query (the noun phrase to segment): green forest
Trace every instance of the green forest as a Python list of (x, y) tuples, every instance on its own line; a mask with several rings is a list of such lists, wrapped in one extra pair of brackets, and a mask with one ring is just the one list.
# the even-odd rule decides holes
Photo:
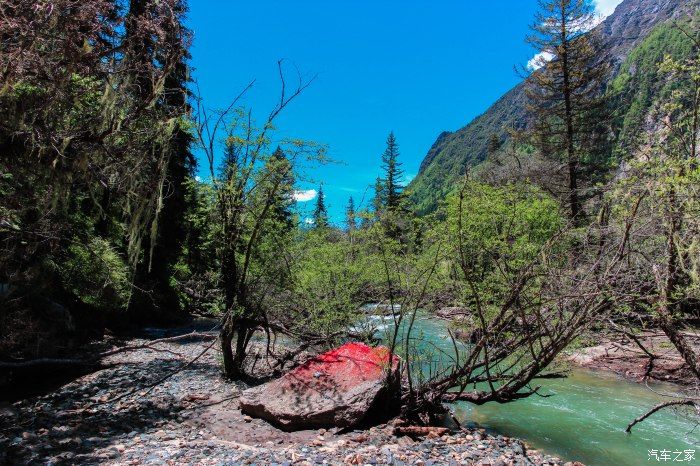
[[(87, 414), (111, 416), (130, 398), (145, 400), (208, 360), (213, 393), (186, 402), (208, 406), (241, 396), (237, 433), (265, 420), (281, 432), (322, 428), (320, 444), (345, 429), (353, 435), (380, 435), (365, 424), (391, 427), (377, 448), (402, 437), (439, 442), (454, 434), (468, 448), (474, 442), (498, 442), (459, 415), (454, 407), (502, 405), (505, 413), (530, 399), (550, 399), (547, 383), (566, 383), (578, 356), (597, 346), (620, 347), (621, 358), (597, 356), (595, 369), (633, 373), (636, 384), (671, 383), (674, 393), (616, 421), (614, 428), (630, 439), (660, 414), (697, 426), (700, 410), (700, 21), (697, 5), (653, 26), (618, 62), (604, 52), (591, 1), (542, 0), (527, 42), (545, 54), (536, 68), (523, 67), (516, 95), (470, 125), (465, 136), (441, 135), (415, 181), (406, 183), (399, 133), (387, 133), (383, 151), (367, 162), (382, 172), (364, 199), (349, 196), (342, 223), (330, 217), (321, 178), (309, 218), (299, 211), (294, 195), (309, 168), (335, 163), (324, 143), (294, 138), (277, 122), (292, 107), (302, 106), (316, 79), (297, 75), (289, 60), (276, 62), (278, 91), (270, 108), (250, 108), (244, 99), (257, 82), (244, 86), (226, 108), (213, 108), (200, 94), (189, 61), (193, 33), (186, 25), (186, 0), (0, 0), (0, 389), (15, 419), (0, 413), (0, 464), (149, 464), (143, 456), (128, 457), (129, 442), (55, 444), (38, 432), (48, 411), (72, 413), (76, 408), (37, 408), (31, 397), (75, 395), (80, 380), (127, 364), (110, 358), (152, 349), (149, 358), (129, 360), (142, 374), (115, 384), (116, 395), (85, 394)], [(266, 391), (290, 374), (328, 359), (308, 359), (354, 343), (385, 352), (377, 398), (360, 414), (292, 413), (287, 419), (265, 403)], [(311, 453), (299, 453), (301, 460), (262, 456), (217, 444), (222, 463), (208, 462), (207, 455), (152, 464), (315, 464)], [(531, 457), (535, 464), (628, 464), (544, 445), (538, 448), (562, 458)], [(203, 342), (202, 352), (184, 353), (155, 372), (152, 359), (189, 339)], [(664, 432), (686, 443), (641, 443), (651, 449), (679, 449), (686, 459), (699, 437), (670, 428)], [(451, 464), (523, 464), (488, 443), (492, 463), (474, 453)], [(342, 446), (324, 464), (365, 464), (371, 456)], [(374, 464), (424, 464), (409, 456), (401, 463), (395, 451), (390, 462), (374, 452)], [(442, 339), (433, 345), (426, 323), (440, 322)], [(146, 338), (140, 332), (151, 328), (189, 330)], [(436, 456), (433, 464), (450, 464), (448, 456)], [(629, 464), (644, 464), (647, 448), (640, 455)]]

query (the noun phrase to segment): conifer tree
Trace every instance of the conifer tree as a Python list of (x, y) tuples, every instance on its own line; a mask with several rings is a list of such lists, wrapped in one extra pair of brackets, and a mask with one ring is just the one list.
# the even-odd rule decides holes
[[(146, 293), (136, 292), (130, 303), (131, 315), (139, 319), (162, 318), (164, 313), (178, 312), (178, 296), (169, 278), (177, 261), (186, 237), (183, 212), (187, 211), (185, 182), (191, 177), (195, 163), (191, 148), (193, 139), (183, 118), (178, 118), (165, 144), (157, 138), (144, 141), (143, 152), (163, 153), (164, 172), (161, 207), (157, 212), (154, 224), (158, 227), (151, 229), (142, 245), (141, 260), (136, 269), (134, 279), (136, 290), (145, 290)], [(187, 9), (185, 1), (173, 0), (169, 8), (161, 9), (154, 0), (131, 0), (125, 22), (125, 52), (126, 83), (131, 91), (141, 100), (149, 100), (155, 92), (151, 74), (153, 67), (170, 71), (164, 76), (162, 96), (153, 106), (153, 115), (164, 120), (174, 115), (185, 116), (190, 110), (188, 99), (189, 68), (187, 64), (191, 34), (184, 24), (184, 19)], [(162, 41), (157, 43), (146, 31), (148, 27), (161, 27)]]
[(543, 156), (563, 162), (567, 185), (563, 193), (569, 205), (570, 217), (575, 223), (580, 223), (582, 215), (582, 185), (585, 165), (600, 143), (594, 135), (600, 132), (599, 126), (604, 117), (603, 85), (609, 70), (609, 64), (599, 59), (597, 51), (598, 43), (596, 31), (592, 29), (596, 18), (594, 8), (590, 0), (542, 0), (532, 28), (533, 34), (526, 40), (540, 53), (534, 63), (535, 70), (527, 79), (526, 94), (529, 102), (528, 109), (535, 118), (534, 130), (531, 138), (532, 144), (540, 150)]
[(325, 203), (325, 195), (323, 191), (323, 186), (321, 183), (318, 193), (317, 197), (316, 204), (313, 215), (313, 220), (315, 228), (325, 228), (329, 226), (329, 221), (328, 216), (327, 207)]
[(293, 207), (294, 201), (293, 197), (294, 185), (294, 175), (291, 167), (291, 163), (282, 149), (278, 146), (271, 156), (267, 163), (267, 168), (266, 172), (274, 174), (273, 179), (280, 177), (280, 186), (273, 199), (271, 218), (278, 223), (284, 230), (289, 231), (293, 229), (295, 225)]
[(346, 209), (346, 226), (348, 233), (352, 233), (357, 229), (357, 225), (355, 205), (352, 195), (349, 199)]
[(403, 191), (402, 181), (404, 173), (398, 160), (399, 153), (398, 146), (393, 130), (387, 138), (385, 151), (382, 156), (382, 168), (384, 172), (384, 178), (382, 179), (384, 190), (384, 204), (387, 209), (391, 211), (396, 211), (402, 203), (402, 189)]
[[(168, 195), (164, 198), (159, 220), (159, 226), (151, 263), (152, 276), (163, 297), (163, 307), (173, 312), (178, 308), (177, 295), (169, 279), (180, 254), (187, 235), (184, 212), (191, 208), (188, 203), (186, 182), (192, 178), (196, 163), (192, 152), (193, 136), (187, 128), (185, 120), (181, 119), (174, 128), (169, 146), (168, 163), (165, 182)], [(162, 104), (166, 113), (186, 115), (190, 113), (188, 85), (190, 81), (188, 61), (190, 57), (188, 50), (192, 33), (184, 27), (184, 17), (187, 11), (186, 2), (175, 2), (173, 12), (177, 18), (166, 30), (166, 42), (174, 47), (179, 45), (182, 49), (179, 60), (174, 65), (171, 72), (165, 78)], [(162, 56), (158, 54), (157, 59), (162, 67)]]

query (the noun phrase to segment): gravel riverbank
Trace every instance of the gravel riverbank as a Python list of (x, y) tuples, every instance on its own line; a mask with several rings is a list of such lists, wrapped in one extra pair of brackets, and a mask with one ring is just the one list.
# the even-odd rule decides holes
[[(646, 331), (638, 334), (636, 342), (624, 335), (614, 334), (600, 337), (598, 344), (573, 351), (565, 359), (578, 366), (593, 370), (614, 373), (626, 379), (641, 383), (645, 382), (646, 378), (656, 381), (676, 384), (681, 389), (694, 386), (696, 379), (689, 367), (667, 337), (659, 331)], [(682, 332), (690, 345), (694, 348), (696, 352), (700, 351), (700, 333), (698, 329)], [(655, 358), (650, 367), (649, 355), (640, 349), (639, 344), (643, 345), (646, 350), (654, 354)]]
[[(241, 415), (237, 408), (237, 398), (243, 386), (226, 382), (220, 375), (218, 353), (213, 349), (164, 382), (148, 387), (189, 362), (211, 344), (211, 340), (194, 338), (189, 340), (159, 344), (158, 351), (143, 349), (113, 356), (108, 362), (119, 363), (113, 367), (82, 377), (49, 394), (9, 404), (0, 404), (0, 464), (64, 464), (161, 465), (313, 464), (478, 465), (561, 465), (563, 461), (530, 449), (519, 440), (493, 435), (478, 429), (465, 429), (452, 435), (415, 441), (407, 437), (398, 438), (392, 435), (392, 426), (383, 425), (366, 430), (343, 433), (321, 430), (286, 433), (262, 421)], [(136, 339), (126, 342), (132, 345), (146, 340)], [(133, 387), (144, 387), (132, 392)]]

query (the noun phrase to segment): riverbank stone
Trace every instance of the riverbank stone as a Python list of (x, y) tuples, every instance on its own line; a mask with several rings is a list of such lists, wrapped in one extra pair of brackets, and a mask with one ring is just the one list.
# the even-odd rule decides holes
[(395, 413), (399, 406), (400, 389), (399, 384), (399, 357), (391, 355), (386, 347), (371, 347), (361, 343), (350, 343), (317, 356), (279, 378), (262, 385), (243, 391), (240, 400), (240, 409), (245, 414), (263, 419), (285, 430), (299, 430), (323, 427), (339, 427), (344, 428), (383, 420)]

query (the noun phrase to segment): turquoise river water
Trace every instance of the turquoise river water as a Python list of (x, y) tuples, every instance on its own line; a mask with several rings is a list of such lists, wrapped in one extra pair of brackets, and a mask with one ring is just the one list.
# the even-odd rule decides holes
[[(631, 435), (624, 432), (627, 423), (660, 402), (668, 400), (643, 385), (630, 382), (611, 374), (574, 369), (567, 379), (543, 380), (537, 384), (543, 387), (542, 393), (553, 395), (549, 397), (532, 396), (526, 399), (503, 405), (492, 402), (482, 406), (460, 403), (454, 409), (457, 418), (466, 425), (475, 425), (500, 434), (524, 439), (529, 445), (568, 460), (578, 460), (589, 466), (627, 465), (632, 466), (661, 463), (700, 465), (700, 427), (693, 419), (673, 410), (662, 411), (635, 427)], [(422, 316), (417, 320), (412, 334), (424, 349), (437, 348), (449, 352), (453, 347), (446, 330), (447, 322)], [(654, 391), (667, 392), (674, 390), (672, 386), (654, 385)], [(656, 461), (657, 456), (650, 456), (649, 450), (655, 450), (659, 458), (667, 458), (660, 453), (667, 450), (670, 459)], [(390, 325), (390, 318), (386, 318), (385, 331)]]

